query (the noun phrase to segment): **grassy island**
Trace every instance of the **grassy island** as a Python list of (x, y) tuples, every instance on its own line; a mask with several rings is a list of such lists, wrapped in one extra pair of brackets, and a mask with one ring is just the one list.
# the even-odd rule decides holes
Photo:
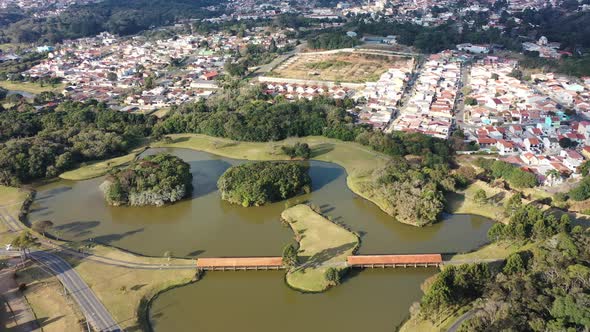
[(192, 176), (189, 165), (180, 158), (167, 154), (158, 154), (133, 162), (128, 167), (112, 172), (101, 186), (105, 198), (108, 203), (115, 206), (125, 205), (138, 206), (152, 205), (161, 206), (167, 203), (172, 203), (187, 197), (192, 191)]
[(311, 179), (308, 173), (308, 166), (297, 163), (274, 162), (267, 161), (263, 162), (248, 163), (229, 168), (219, 179), (217, 184), (223, 199), (232, 203), (240, 204), (246, 207), (251, 206), (259, 206), (268, 203), (283, 200), (304, 193), (309, 193), (311, 190)]
[(338, 278), (329, 277), (330, 272), (341, 274), (346, 268), (346, 257), (352, 255), (359, 244), (359, 239), (355, 234), (334, 223), (315, 212), (308, 205), (297, 205), (286, 210), (281, 215), (282, 219), (289, 223), (299, 243), (299, 249), (297, 253), (297, 264), (288, 271), (286, 278), (288, 284), (295, 289), (308, 292), (319, 292), (324, 291), (338, 282)]

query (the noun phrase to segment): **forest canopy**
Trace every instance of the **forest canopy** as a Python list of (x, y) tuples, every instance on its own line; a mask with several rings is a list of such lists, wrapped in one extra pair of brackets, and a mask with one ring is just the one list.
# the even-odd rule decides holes
[(247, 163), (229, 168), (219, 179), (217, 184), (223, 199), (235, 204), (240, 204), (245, 207), (252, 206), (259, 206), (268, 203), (287, 199), (300, 194), (311, 192), (311, 179), (308, 173), (308, 166), (299, 163), (289, 162), (275, 162), (265, 161), (263, 162)]
[(110, 205), (119, 206), (123, 205), (138, 206), (152, 205), (159, 206), (178, 201), (190, 195), (192, 191), (192, 175), (189, 165), (178, 157), (163, 153), (145, 157), (122, 169), (112, 172), (100, 186), (106, 200)]

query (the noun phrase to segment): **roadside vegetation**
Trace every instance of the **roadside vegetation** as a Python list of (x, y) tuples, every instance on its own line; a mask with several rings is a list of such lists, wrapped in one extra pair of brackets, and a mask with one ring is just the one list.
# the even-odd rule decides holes
[(151, 205), (160, 206), (178, 201), (190, 195), (193, 189), (192, 182), (193, 177), (188, 164), (178, 157), (163, 153), (145, 157), (132, 163), (127, 167), (112, 172), (100, 186), (106, 201), (111, 205), (118, 206), (122, 205), (139, 206)]
[(511, 211), (509, 224), (496, 223), (489, 231), (488, 235), (492, 243), (476, 252), (453, 257), (451, 261), (479, 260), (489, 258), (500, 259), (499, 263), (489, 265), (485, 263), (467, 264), (456, 267), (447, 267), (426, 287), (425, 294), (419, 304), (412, 307), (412, 317), (401, 330), (407, 330), (417, 326), (425, 326), (432, 330), (437, 331), (450, 324), (449, 317), (458, 317), (457, 312), (471, 310), (473, 314), (460, 326), (460, 331), (485, 331), (510, 326), (522, 330), (537, 331), (579, 329), (588, 326), (589, 316), (585, 300), (590, 286), (585, 280), (590, 276), (590, 269), (586, 268), (590, 260), (588, 246), (590, 239), (589, 232), (580, 226), (573, 227), (567, 214), (558, 215), (544, 211), (532, 205), (521, 205), (514, 198), (506, 208)]
[[(283, 256), (291, 263), (285, 279), (288, 284), (295, 289), (306, 292), (320, 292), (338, 284), (346, 270), (346, 257), (352, 255), (359, 245), (359, 238), (355, 234), (336, 224), (320, 214), (307, 205), (297, 205), (284, 211), (281, 215), (282, 220), (288, 223), (295, 235), (298, 247), (291, 245), (286, 248)], [(297, 258), (292, 258), (295, 253)]]
[(248, 163), (231, 167), (220, 177), (217, 183), (222, 199), (235, 204), (239, 204), (245, 207), (252, 206), (258, 206), (273, 202), (284, 200), (300, 194), (311, 192), (311, 179), (308, 173), (309, 167), (301, 164), (280, 162), (265, 161), (261, 162)]

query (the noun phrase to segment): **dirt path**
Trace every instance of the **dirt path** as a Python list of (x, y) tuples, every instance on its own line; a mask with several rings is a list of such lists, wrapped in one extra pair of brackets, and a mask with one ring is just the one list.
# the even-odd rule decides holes
[[(9, 330), (15, 332), (41, 331), (34, 315), (22, 293), (18, 290), (18, 286), (13, 277), (15, 271), (11, 268), (5, 268), (0, 271), (0, 299), (2, 307), (0, 314), (2, 318), (2, 322), (0, 322), (0, 330)], [(11, 259), (9, 262), (13, 264), (17, 263), (20, 259)]]

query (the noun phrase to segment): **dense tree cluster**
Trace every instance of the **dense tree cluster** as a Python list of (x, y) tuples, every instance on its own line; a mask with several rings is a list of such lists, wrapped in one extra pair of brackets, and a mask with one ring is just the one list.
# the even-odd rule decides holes
[(455, 266), (448, 266), (439, 273), (426, 292), (421, 300), (420, 313), (424, 318), (437, 321), (442, 313), (449, 308), (464, 305), (479, 297), (483, 294), (484, 287), (492, 280), (492, 274), (486, 263), (475, 264)]
[(545, 239), (561, 232), (565, 232), (569, 231), (570, 224), (570, 220), (567, 214), (563, 214), (559, 219), (554, 215), (545, 213), (538, 208), (532, 205), (527, 205), (515, 208), (511, 216), (508, 224), (497, 223), (492, 226), (488, 232), (488, 237), (493, 241), (508, 240), (515, 241), (522, 241), (532, 239), (536, 239), (540, 240)]
[(582, 179), (578, 185), (570, 190), (568, 194), (568, 196), (572, 199), (576, 201), (582, 201), (587, 199), (590, 198), (590, 177), (586, 175), (586, 177)]
[(535, 174), (523, 170), (518, 167), (506, 162), (498, 160), (482, 158), (478, 158), (477, 165), (485, 170), (485, 174), (495, 179), (502, 179), (508, 182), (512, 186), (518, 188), (531, 188), (537, 186), (538, 182)]
[(149, 135), (151, 126), (155, 123), (154, 118), (113, 111), (107, 108), (106, 105), (91, 101), (86, 103), (72, 102), (64, 102), (55, 110), (40, 112), (29, 110), (24, 112), (12, 111), (0, 112), (0, 184), (17, 186), (16, 185), (47, 177), (53, 177), (81, 162), (108, 158), (124, 153), (141, 138)]
[(477, 264), (446, 268), (437, 276), (425, 293), (420, 304), (419, 315), (436, 323), (458, 308), (478, 299), (474, 304), (473, 314), (461, 326), (459, 330), (463, 332), (501, 330), (528, 331), (580, 331), (590, 328), (590, 312), (588, 308), (590, 287), (590, 233), (579, 225), (570, 230), (569, 218), (565, 215), (559, 219), (530, 205), (520, 207), (515, 213), (508, 224), (490, 229), (492, 240), (515, 241), (536, 241), (530, 250), (517, 252), (509, 255), (503, 265), (497, 267), (493, 265)]
[(519, 252), (509, 256), (501, 272), (496, 275), (493, 281), (486, 285), (482, 299), (476, 306), (476, 314), (461, 325), (460, 332), (473, 332), (497, 330), (532, 331), (578, 331), (587, 330), (590, 326), (590, 312), (588, 304), (590, 300), (590, 239), (587, 231), (583, 232), (579, 226), (570, 234), (565, 231), (543, 241), (538, 247), (531, 251)]
[(255, 162), (240, 165), (229, 168), (219, 179), (217, 184), (223, 199), (235, 204), (240, 204), (245, 207), (252, 206), (259, 206), (268, 203), (283, 200), (304, 193), (309, 193), (311, 190), (311, 179), (308, 173), (308, 166), (292, 162)]
[(397, 221), (418, 226), (423, 226), (436, 222), (444, 208), (445, 202), (443, 192), (454, 190), (455, 186), (455, 179), (449, 175), (450, 172), (446, 164), (435, 164), (430, 167), (420, 162), (411, 162), (401, 157), (394, 157), (384, 169), (378, 171), (375, 175), (377, 179), (377, 190), (386, 201), (388, 205), (387, 211), (396, 217)]
[(101, 185), (101, 189), (107, 202), (112, 205), (117, 206), (123, 205), (138, 206), (152, 205), (159, 206), (181, 200), (192, 193), (192, 175), (189, 165), (180, 158), (167, 154), (157, 154), (143, 158), (122, 169), (112, 172)]
[(130, 0), (124, 1), (108, 0), (101, 2), (69, 7), (57, 16), (51, 16), (40, 18), (31, 17), (20, 20), (9, 25), (0, 31), (0, 42), (13, 42), (17, 43), (44, 42), (55, 43), (63, 40), (95, 35), (103, 31), (119, 35), (127, 35), (134, 34), (151, 27), (169, 25), (174, 23), (181, 19), (192, 18), (204, 18), (217, 14), (209, 11), (206, 7), (218, 4), (218, 1), (208, 0), (195, 1), (187, 0), (175, 0), (171, 1), (159, 0)]
[(324, 49), (328, 50), (346, 48), (350, 48), (355, 46), (359, 44), (359, 40), (354, 37), (350, 37), (340, 32), (335, 32), (333, 33), (323, 33), (307, 40), (307, 46), (312, 49)]
[(302, 143), (298, 142), (293, 145), (286, 145), (281, 147), (281, 150), (287, 155), (291, 158), (309, 159), (311, 156), (311, 150), (308, 144), (306, 143)]

